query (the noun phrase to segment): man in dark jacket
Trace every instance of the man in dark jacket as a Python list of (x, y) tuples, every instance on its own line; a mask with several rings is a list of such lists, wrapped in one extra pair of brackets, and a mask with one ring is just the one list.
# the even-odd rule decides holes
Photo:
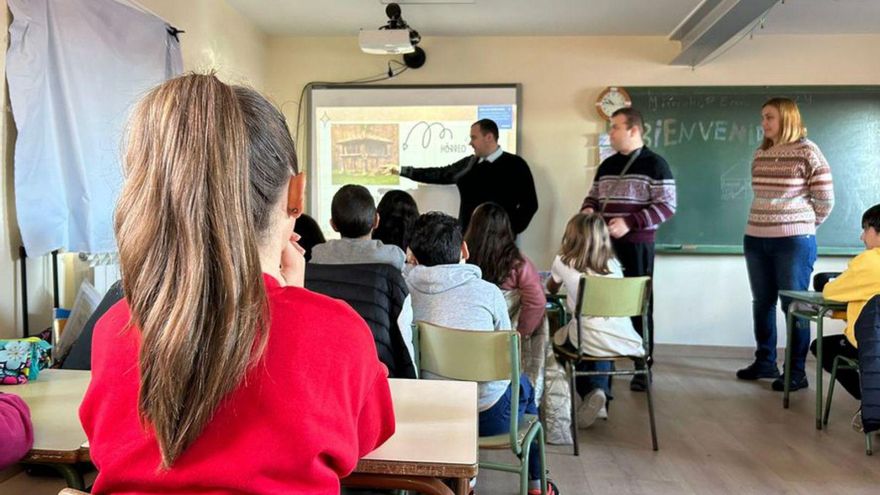
[(516, 155), (504, 152), (498, 144), (499, 131), (496, 123), (489, 119), (482, 119), (472, 125), (470, 133), (470, 144), (474, 150), (474, 154), (445, 167), (419, 168), (408, 166), (401, 167), (399, 174), (418, 182), (433, 184), (456, 184), (460, 193), (460, 209), (458, 217), (462, 227), (462, 232), (466, 232), (472, 213), (477, 206), (486, 202), (494, 202), (502, 206), (508, 213), (514, 233), (518, 235), (526, 229), (538, 208), (538, 204), (533, 177), (526, 161)]

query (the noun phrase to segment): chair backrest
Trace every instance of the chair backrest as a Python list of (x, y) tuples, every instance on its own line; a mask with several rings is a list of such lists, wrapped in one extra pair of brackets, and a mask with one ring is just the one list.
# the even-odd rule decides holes
[(418, 328), (419, 369), (453, 379), (475, 381), (490, 381), (519, 378), (519, 334), (514, 331), (478, 331), (454, 329), (420, 321), (416, 324)]
[(419, 369), (452, 379), (479, 382), (501, 380), (511, 380), (511, 389), (509, 443), (513, 452), (518, 456), (522, 449), (519, 439), (518, 423), (520, 360), (519, 334), (515, 331), (477, 331), (448, 328), (422, 321), (415, 323), (414, 340), (418, 345)]
[(581, 316), (610, 317), (628, 317), (646, 315), (650, 291), (650, 276), (617, 278), (586, 275), (582, 275), (579, 284), (576, 314)]

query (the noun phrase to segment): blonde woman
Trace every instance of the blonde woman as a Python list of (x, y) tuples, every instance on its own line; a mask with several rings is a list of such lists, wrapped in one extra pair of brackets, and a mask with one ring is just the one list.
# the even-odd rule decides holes
[[(807, 290), (817, 253), (815, 235), (817, 227), (822, 224), (831, 212), (834, 199), (831, 170), (818, 146), (809, 140), (796, 103), (788, 98), (772, 98), (763, 105), (761, 113), (764, 140), (755, 154), (752, 166), (752, 186), (754, 194), (744, 238), (744, 250), (753, 300), (754, 333), (757, 347), (753, 364), (737, 372), (737, 378), (746, 380), (773, 378), (772, 388), (780, 392), (785, 387), (776, 364), (777, 327), (776, 301), (780, 290)], [(801, 320), (796, 322), (792, 337), (791, 390), (805, 389), (808, 385), (804, 367), (810, 336), (809, 323)], [(782, 298), (782, 312), (787, 311), (790, 300)]]
[(92, 379), (79, 413), (99, 472), (92, 493), (172, 494), (179, 493), (339, 493), (340, 479), (351, 472), (359, 459), (393, 434), (394, 421), (385, 367), (378, 361), (372, 335), (363, 321), (347, 305), (302, 289), (304, 266), (302, 251), (291, 232), (303, 206), (304, 178), (298, 171), (294, 146), (281, 113), (253, 90), (225, 85), (212, 75), (187, 75), (164, 83), (146, 95), (131, 118), (124, 164), (125, 182), (114, 216), (125, 298), (110, 309), (97, 324), (93, 338)]
[[(623, 272), (613, 250), (607, 225), (600, 214), (579, 213), (569, 220), (564, 233), (561, 247), (551, 266), (551, 276), (547, 283), (548, 292), (556, 293), (563, 285), (567, 293), (567, 305), (569, 312), (575, 313), (581, 274), (622, 278)], [(590, 317), (581, 319), (582, 326), (578, 328), (576, 319), (572, 318), (567, 327), (558, 330), (554, 337), (555, 343), (577, 349), (580, 340), (580, 350), (586, 354), (595, 357), (618, 355), (645, 356), (641, 337), (636, 333), (630, 318), (618, 317), (614, 318)], [(578, 410), (578, 427), (587, 428), (598, 418), (607, 418), (606, 402), (612, 399), (610, 392), (610, 376), (577, 377), (576, 382), (577, 391), (583, 400)], [(612, 361), (590, 361), (578, 364), (578, 371), (611, 371)]]

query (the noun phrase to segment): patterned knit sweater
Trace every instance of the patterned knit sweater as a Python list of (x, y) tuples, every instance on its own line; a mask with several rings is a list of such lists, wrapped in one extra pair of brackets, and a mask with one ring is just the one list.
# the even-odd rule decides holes
[(757, 150), (752, 165), (752, 186), (754, 194), (745, 234), (756, 237), (783, 237), (815, 234), (817, 228), (830, 214), (834, 201), (834, 194), (830, 167), (816, 144), (806, 139), (802, 139), (793, 143), (774, 146), (766, 150)]
[(582, 203), (581, 209), (590, 208), (597, 212), (601, 211), (603, 202), (607, 200), (603, 214), (606, 221), (619, 216), (625, 220), (631, 231), (619, 240), (626, 242), (639, 243), (654, 242), (656, 230), (660, 224), (673, 216), (676, 208), (676, 191), (674, 179), (667, 163), (663, 158), (646, 147), (642, 147), (640, 154), (627, 171), (625, 176), (619, 176), (629, 160), (629, 155), (618, 153), (606, 159), (600, 164), (589, 193)]

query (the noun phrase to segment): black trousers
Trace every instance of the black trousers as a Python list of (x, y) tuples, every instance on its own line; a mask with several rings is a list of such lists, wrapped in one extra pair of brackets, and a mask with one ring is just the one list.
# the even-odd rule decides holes
[[(612, 240), (612, 244), (623, 269), (623, 275), (626, 277), (649, 276), (653, 277), (655, 246), (653, 242), (647, 243), (635, 243), (616, 240)], [(653, 290), (650, 296), (647, 317), (647, 322), (649, 331), (648, 346), (648, 364), (653, 362), (654, 335), (653, 312)], [(637, 333), (644, 338), (644, 331), (641, 317), (632, 317), (632, 323)]]
[[(830, 373), (832, 370), (835, 357), (839, 355), (858, 361), (858, 349), (851, 345), (844, 335), (832, 335), (823, 337), (823, 348), (822, 365), (823, 369)], [(838, 368), (836, 379), (855, 399), (861, 400), (860, 380), (859, 373), (853, 370)], [(810, 346), (811, 352), (815, 357), (816, 353), (817, 342), (815, 339)]]

